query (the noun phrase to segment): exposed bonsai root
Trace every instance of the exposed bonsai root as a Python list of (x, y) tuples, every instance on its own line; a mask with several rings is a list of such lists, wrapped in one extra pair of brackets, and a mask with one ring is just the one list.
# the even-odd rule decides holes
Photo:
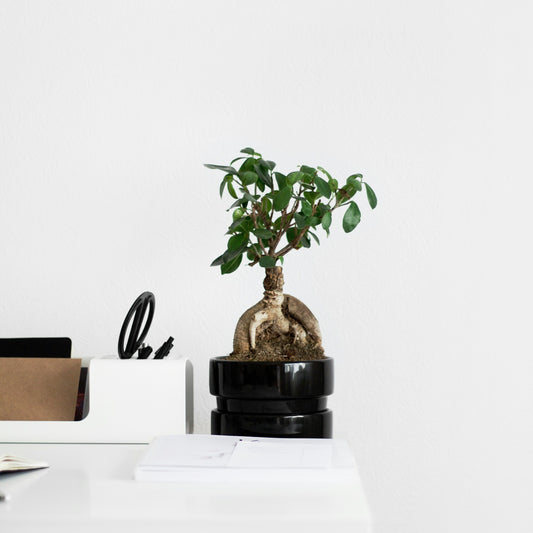
[(263, 302), (261, 301), (251, 307), (239, 318), (234, 335), (233, 348), (234, 353), (242, 353), (249, 352), (251, 348), (250, 343), (249, 331), (250, 329), (250, 323), (255, 314), (263, 308)]
[(265, 291), (263, 299), (245, 312), (239, 320), (235, 331), (232, 358), (262, 360), (284, 360), (288, 359), (299, 360), (323, 358), (323, 352), (318, 322), (307, 306), (295, 297), (283, 294), (283, 275), (281, 266), (267, 269), (264, 284)]
[(321, 345), (322, 340), (318, 322), (316, 318), (306, 305), (295, 297), (289, 295), (285, 295), (285, 302), (287, 306), (288, 314), (304, 327), (305, 332), (311, 337), (311, 342), (313, 342), (317, 345)]

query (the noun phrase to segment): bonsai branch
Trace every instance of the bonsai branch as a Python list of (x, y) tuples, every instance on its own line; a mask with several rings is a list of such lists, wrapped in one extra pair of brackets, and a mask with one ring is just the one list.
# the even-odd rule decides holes
[(279, 251), (276, 255), (276, 257), (280, 257), (284, 256), (290, 251), (295, 248), (299, 245), (302, 238), (310, 227), (311, 226), (307, 226), (303, 228), (297, 233), (297, 234), (294, 240)]

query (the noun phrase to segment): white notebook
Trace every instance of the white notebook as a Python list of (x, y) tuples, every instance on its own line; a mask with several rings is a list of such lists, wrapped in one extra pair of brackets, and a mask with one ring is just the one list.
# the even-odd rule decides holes
[(15, 472), (15, 471), (30, 470), (45, 468), (48, 468), (49, 465), (45, 462), (41, 461), (36, 461), (23, 457), (11, 455), (2, 455), (0, 458), (0, 473)]
[(294, 439), (239, 437), (210, 435), (169, 435), (155, 438), (149, 446), (147, 451), (136, 467), (134, 475), (135, 479), (141, 481), (211, 481), (215, 482), (246, 481), (302, 482), (315, 481), (351, 481), (355, 473), (355, 462), (346, 441), (341, 440), (325, 439)]

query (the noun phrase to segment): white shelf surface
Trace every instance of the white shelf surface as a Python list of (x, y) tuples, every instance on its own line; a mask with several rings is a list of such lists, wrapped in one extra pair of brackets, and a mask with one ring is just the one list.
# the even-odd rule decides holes
[(247, 530), (256, 533), (280, 533), (302, 531), (309, 533), (371, 533), (371, 521), (365, 496), (357, 473), (349, 483), (331, 484), (287, 484), (250, 482), (225, 484), (219, 483), (141, 482), (133, 480), (134, 467), (146, 449), (146, 445), (111, 444), (0, 444), (0, 454), (14, 454), (49, 462), (49, 469), (0, 476), (0, 490), (9, 495), (9, 501), (0, 502), (0, 530), (4, 533), (93, 532), (104, 533), (108, 531), (134, 533), (138, 532), (233, 533)]

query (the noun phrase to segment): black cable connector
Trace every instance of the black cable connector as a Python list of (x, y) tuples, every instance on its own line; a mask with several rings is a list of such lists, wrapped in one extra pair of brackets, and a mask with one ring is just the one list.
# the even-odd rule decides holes
[(169, 337), (169, 338), (155, 353), (153, 359), (162, 359), (168, 355), (173, 346), (173, 342), (174, 338), (173, 337)]
[(152, 352), (153, 348), (149, 346), (145, 346), (144, 344), (139, 348), (138, 353), (138, 358), (141, 359), (146, 359), (149, 357)]

